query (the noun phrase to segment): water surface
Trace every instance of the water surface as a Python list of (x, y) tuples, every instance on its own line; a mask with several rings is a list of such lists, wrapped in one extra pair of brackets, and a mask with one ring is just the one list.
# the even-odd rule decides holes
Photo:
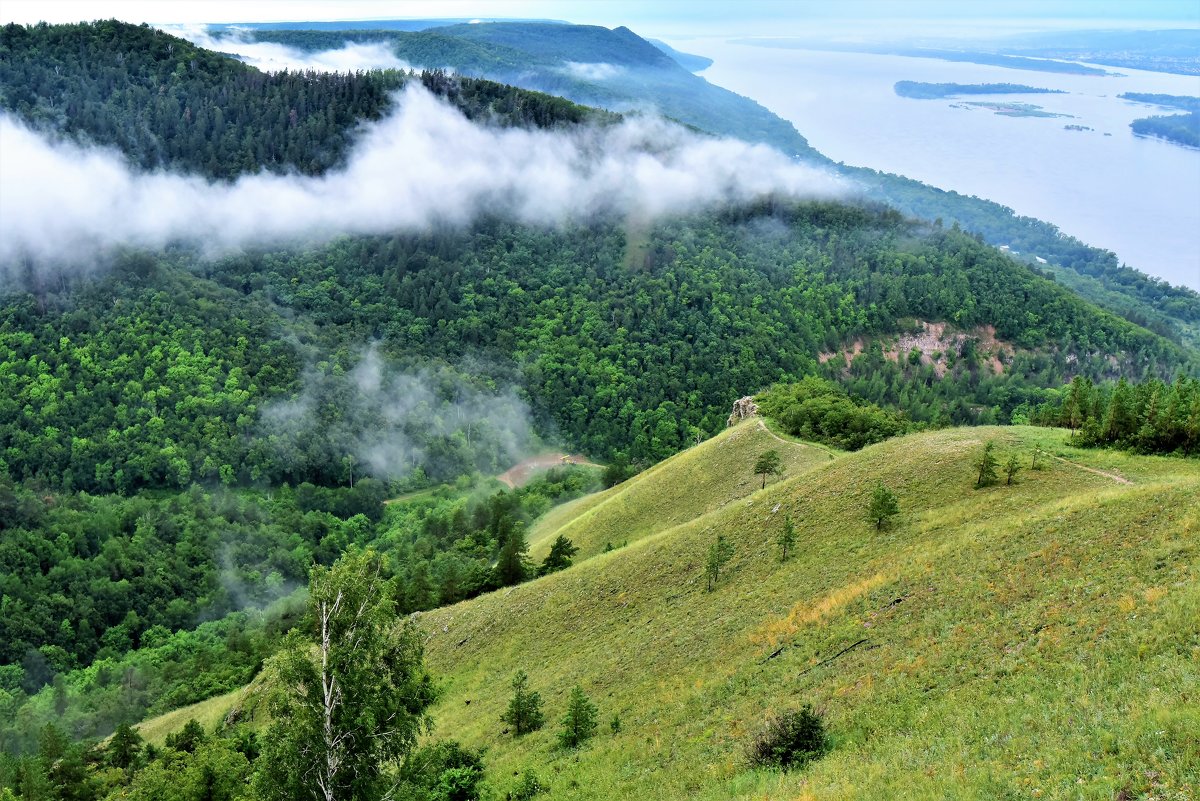
[[(1057, 74), (901, 56), (769, 48), (735, 44), (715, 38), (671, 41), (673, 47), (713, 58), (715, 63), (701, 74), (711, 82), (756, 100), (794, 124), (813, 146), (834, 160), (905, 175), (939, 187), (996, 201), (1022, 214), (1045, 220), (1089, 244), (1111, 250), (1124, 262), (1152, 275), (1200, 289), (1200, 151), (1133, 135), (1128, 124), (1135, 118), (1177, 112), (1117, 99), (1125, 91), (1200, 96), (1200, 78), (1108, 67), (1125, 77)], [(892, 86), (900, 80), (946, 83), (1017, 83), (1040, 88), (1064, 90), (1068, 93), (973, 96), (957, 99), (921, 100), (897, 97)], [(964, 101), (1002, 100), (1033, 104), (1074, 118), (1007, 117), (982, 108), (954, 108)], [(1090, 127), (1091, 131), (1065, 130), (1068, 123)]]

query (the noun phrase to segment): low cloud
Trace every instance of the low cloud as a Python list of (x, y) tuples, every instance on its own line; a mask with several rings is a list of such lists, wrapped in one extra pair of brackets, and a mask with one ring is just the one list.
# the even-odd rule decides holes
[(495, 472), (506, 469), (525, 455), (533, 439), (530, 409), (512, 386), (484, 390), (456, 370), (426, 368), (406, 371), (389, 367), (374, 346), (366, 349), (357, 365), (347, 373), (308, 371), (300, 395), (265, 407), (261, 419), (262, 433), (290, 460), (318, 469), (323, 465), (343, 465), (343, 469), (382, 479), (405, 477), (418, 467), (433, 478), (444, 479), (472, 471)]
[(248, 64), (266, 72), (309, 70), (337, 72), (378, 69), (411, 69), (410, 65), (397, 57), (387, 42), (356, 43), (347, 41), (340, 49), (308, 52), (277, 43), (255, 41), (250, 34), (234, 29), (217, 36), (209, 34), (206, 26), (163, 26), (165, 32), (188, 40), (204, 49), (233, 55)]
[(575, 62), (567, 61), (564, 66), (564, 71), (573, 77), (585, 80), (596, 81), (605, 81), (619, 76), (624, 72), (623, 68), (617, 65), (601, 62), (597, 63)]
[(772, 192), (799, 198), (843, 193), (846, 184), (828, 172), (797, 164), (773, 149), (736, 140), (703, 137), (655, 117), (636, 117), (614, 125), (554, 131), (478, 126), (415, 83), (399, 93), (393, 114), (362, 129), (345, 167), (318, 177), (257, 173), (227, 184), (167, 171), (139, 172), (113, 150), (48, 139), (7, 115), (0, 116), (0, 271), (26, 260), (64, 264), (91, 264), (107, 251), (126, 246), (156, 249), (174, 243), (198, 246), (210, 257), (250, 246), (321, 242), (341, 234), (373, 234), (427, 229), (436, 225), (468, 225), (482, 214), (506, 216), (526, 224), (553, 225), (605, 213), (632, 214), (644, 219), (694, 211), (720, 203), (746, 201)]

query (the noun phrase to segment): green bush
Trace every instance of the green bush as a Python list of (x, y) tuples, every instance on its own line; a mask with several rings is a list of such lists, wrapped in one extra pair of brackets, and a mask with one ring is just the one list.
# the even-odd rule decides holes
[(911, 427), (901, 415), (883, 409), (873, 404), (851, 397), (838, 385), (814, 376), (808, 376), (797, 383), (789, 385), (776, 385), (756, 398), (761, 413), (778, 421), (787, 433), (808, 440), (820, 442), (848, 450), (857, 450), (868, 445), (908, 432)]
[(785, 770), (794, 767), (802, 767), (809, 762), (821, 757), (829, 748), (829, 742), (822, 719), (808, 704), (800, 709), (789, 711), (769, 718), (765, 726), (751, 741), (748, 748), (748, 757), (751, 764), (757, 767), (777, 767)]
[(418, 801), (473, 801), (481, 796), (481, 785), (484, 773), (484, 766), (481, 753), (462, 747), (457, 741), (447, 740), (429, 744), (411, 753), (405, 761), (400, 772), (400, 797)]
[(512, 791), (507, 794), (508, 801), (527, 801), (542, 793), (549, 792), (549, 787), (540, 781), (532, 770), (526, 769)]

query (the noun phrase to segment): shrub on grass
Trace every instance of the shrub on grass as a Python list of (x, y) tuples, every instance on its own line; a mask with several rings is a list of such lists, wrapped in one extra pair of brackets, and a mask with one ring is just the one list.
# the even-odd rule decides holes
[(733, 545), (722, 535), (718, 535), (714, 543), (710, 547), (705, 565), (705, 575), (707, 583), (707, 591), (712, 592), (719, 578), (721, 569), (732, 559), (734, 552)]
[(1006, 477), (1006, 485), (1011, 485), (1016, 474), (1020, 470), (1020, 465), (1017, 457), (1015, 454), (1010, 456), (1005, 465), (1004, 470)]
[(878, 531), (882, 531), (899, 512), (898, 497), (881, 483), (877, 483), (868, 506), (868, 518)]
[(782, 470), (781, 457), (777, 451), (772, 449), (765, 452), (759, 456), (754, 465), (754, 473), (762, 476), (762, 488), (765, 489), (766, 480), (769, 475), (782, 475)]
[(526, 769), (514, 788), (507, 795), (508, 801), (527, 801), (542, 793), (549, 791), (549, 787), (540, 781), (532, 770)]
[(1045, 464), (1046, 452), (1039, 446), (1035, 446), (1033, 453), (1031, 464), (1031, 469), (1035, 471), (1040, 471), (1045, 469)]
[(821, 757), (829, 748), (828, 738), (821, 718), (808, 704), (799, 709), (789, 711), (770, 717), (765, 726), (751, 741), (748, 748), (748, 759), (754, 767), (777, 767), (785, 770), (802, 767), (809, 762)]
[(786, 562), (790, 555), (791, 550), (794, 546), (796, 541), (796, 529), (789, 516), (785, 515), (784, 520), (783, 527), (777, 539), (777, 543), (780, 549), (780, 560)]
[(399, 797), (415, 801), (473, 801), (481, 797), (484, 766), (480, 753), (463, 747), (455, 741), (439, 741), (423, 747), (410, 754), (404, 762), (399, 773)]

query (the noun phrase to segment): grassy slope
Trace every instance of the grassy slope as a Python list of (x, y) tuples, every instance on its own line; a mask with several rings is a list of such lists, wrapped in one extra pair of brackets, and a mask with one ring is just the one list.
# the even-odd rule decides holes
[[(1176, 799), (1200, 788), (1200, 546), (1200, 470), (1194, 462), (1066, 450), (1061, 432), (1019, 428), (945, 430), (886, 442), (770, 487), (753, 499), (578, 565), (563, 573), (424, 616), (431, 668), (445, 680), (445, 696), (435, 711), (439, 734), (488, 748), (489, 773), (505, 791), (513, 771), (531, 767), (550, 783), (555, 798), (993, 798), (1038, 796), (1109, 799), (1122, 790)], [(768, 711), (806, 702), (822, 708), (837, 741), (835, 751), (805, 772), (786, 775), (744, 769), (742, 745)], [(1026, 452), (1036, 439), (1081, 462), (1131, 477), (1131, 487), (1059, 462), (1008, 487), (972, 490), (972, 463), (986, 437)], [(563, 754), (552, 745), (567, 693), (578, 681), (598, 704), (604, 720), (619, 712), (624, 728), (616, 737), (606, 731), (578, 753)], [(522, 667), (545, 698), (548, 727), (517, 742), (501, 732), (509, 678)], [(877, 535), (861, 520), (868, 493), (878, 479), (897, 490), (904, 512), (895, 529)], [(718, 531), (734, 539), (738, 553), (716, 592), (705, 593), (701, 574), (704, 549)], [(799, 557), (780, 565), (770, 544), (782, 514), (770, 512), (777, 502), (800, 523)], [(863, 638), (867, 641), (826, 665), (820, 662)]]
[(212, 731), (220, 727), (229, 711), (247, 691), (247, 688), (242, 688), (164, 714), (143, 722), (136, 727), (141, 736), (150, 743), (160, 746), (164, 744), (166, 736), (179, 731), (192, 719), (200, 723), (206, 731)]
[(192, 718), (201, 724), (206, 731), (220, 730), (231, 716), (241, 723), (249, 723), (257, 728), (264, 727), (268, 719), (264, 702), (266, 695), (264, 691), (272, 682), (272, 671), (268, 668), (262, 672), (247, 686), (146, 720), (134, 727), (146, 741), (159, 746), (163, 745), (168, 734), (179, 732)]
[(581, 498), (550, 511), (530, 529), (531, 554), (535, 560), (543, 559), (555, 537), (562, 533), (580, 548), (579, 558), (587, 558), (601, 552), (607, 543), (632, 542), (718, 509), (759, 489), (762, 479), (751, 472), (758, 455), (774, 448), (781, 456), (783, 478), (791, 478), (831, 459), (831, 455), (821, 448), (776, 438), (756, 419), (741, 424), (672, 457), (609, 490)]
[[(1130, 798), (1185, 799), (1200, 789), (1200, 470), (1194, 461), (1071, 449), (1062, 431), (1018, 427), (949, 430), (904, 437), (826, 462), (739, 502), (543, 579), (420, 616), (428, 639), (428, 664), (444, 685), (435, 734), (486, 748), (489, 780), (501, 794), (510, 789), (514, 772), (532, 767), (553, 790), (546, 798), (1055, 798), (1110, 799), (1124, 789)], [(743, 745), (768, 712), (807, 702), (822, 710), (836, 740), (833, 752), (805, 771), (789, 774), (747, 770), (742, 760)], [(972, 463), (986, 438), (996, 440), (1003, 460), (1013, 449), (1027, 455), (1035, 442), (1074, 462), (1131, 479), (1131, 486), (1056, 460), (1044, 472), (1022, 472), (1016, 485), (973, 490)], [(619, 713), (624, 728), (614, 736), (607, 727), (585, 748), (568, 754), (554, 748), (554, 736), (569, 688), (579, 682), (599, 706), (603, 724)], [(515, 670), (525, 669), (546, 703), (547, 728), (515, 741), (499, 721)], [(903, 513), (896, 527), (877, 535), (862, 519), (867, 497), (876, 480), (899, 494)], [(738, 552), (715, 592), (704, 592), (702, 554), (718, 531), (733, 539)], [(800, 523), (797, 557), (781, 565), (771, 543), (785, 511)], [(177, 729), (189, 714), (174, 712)]]

